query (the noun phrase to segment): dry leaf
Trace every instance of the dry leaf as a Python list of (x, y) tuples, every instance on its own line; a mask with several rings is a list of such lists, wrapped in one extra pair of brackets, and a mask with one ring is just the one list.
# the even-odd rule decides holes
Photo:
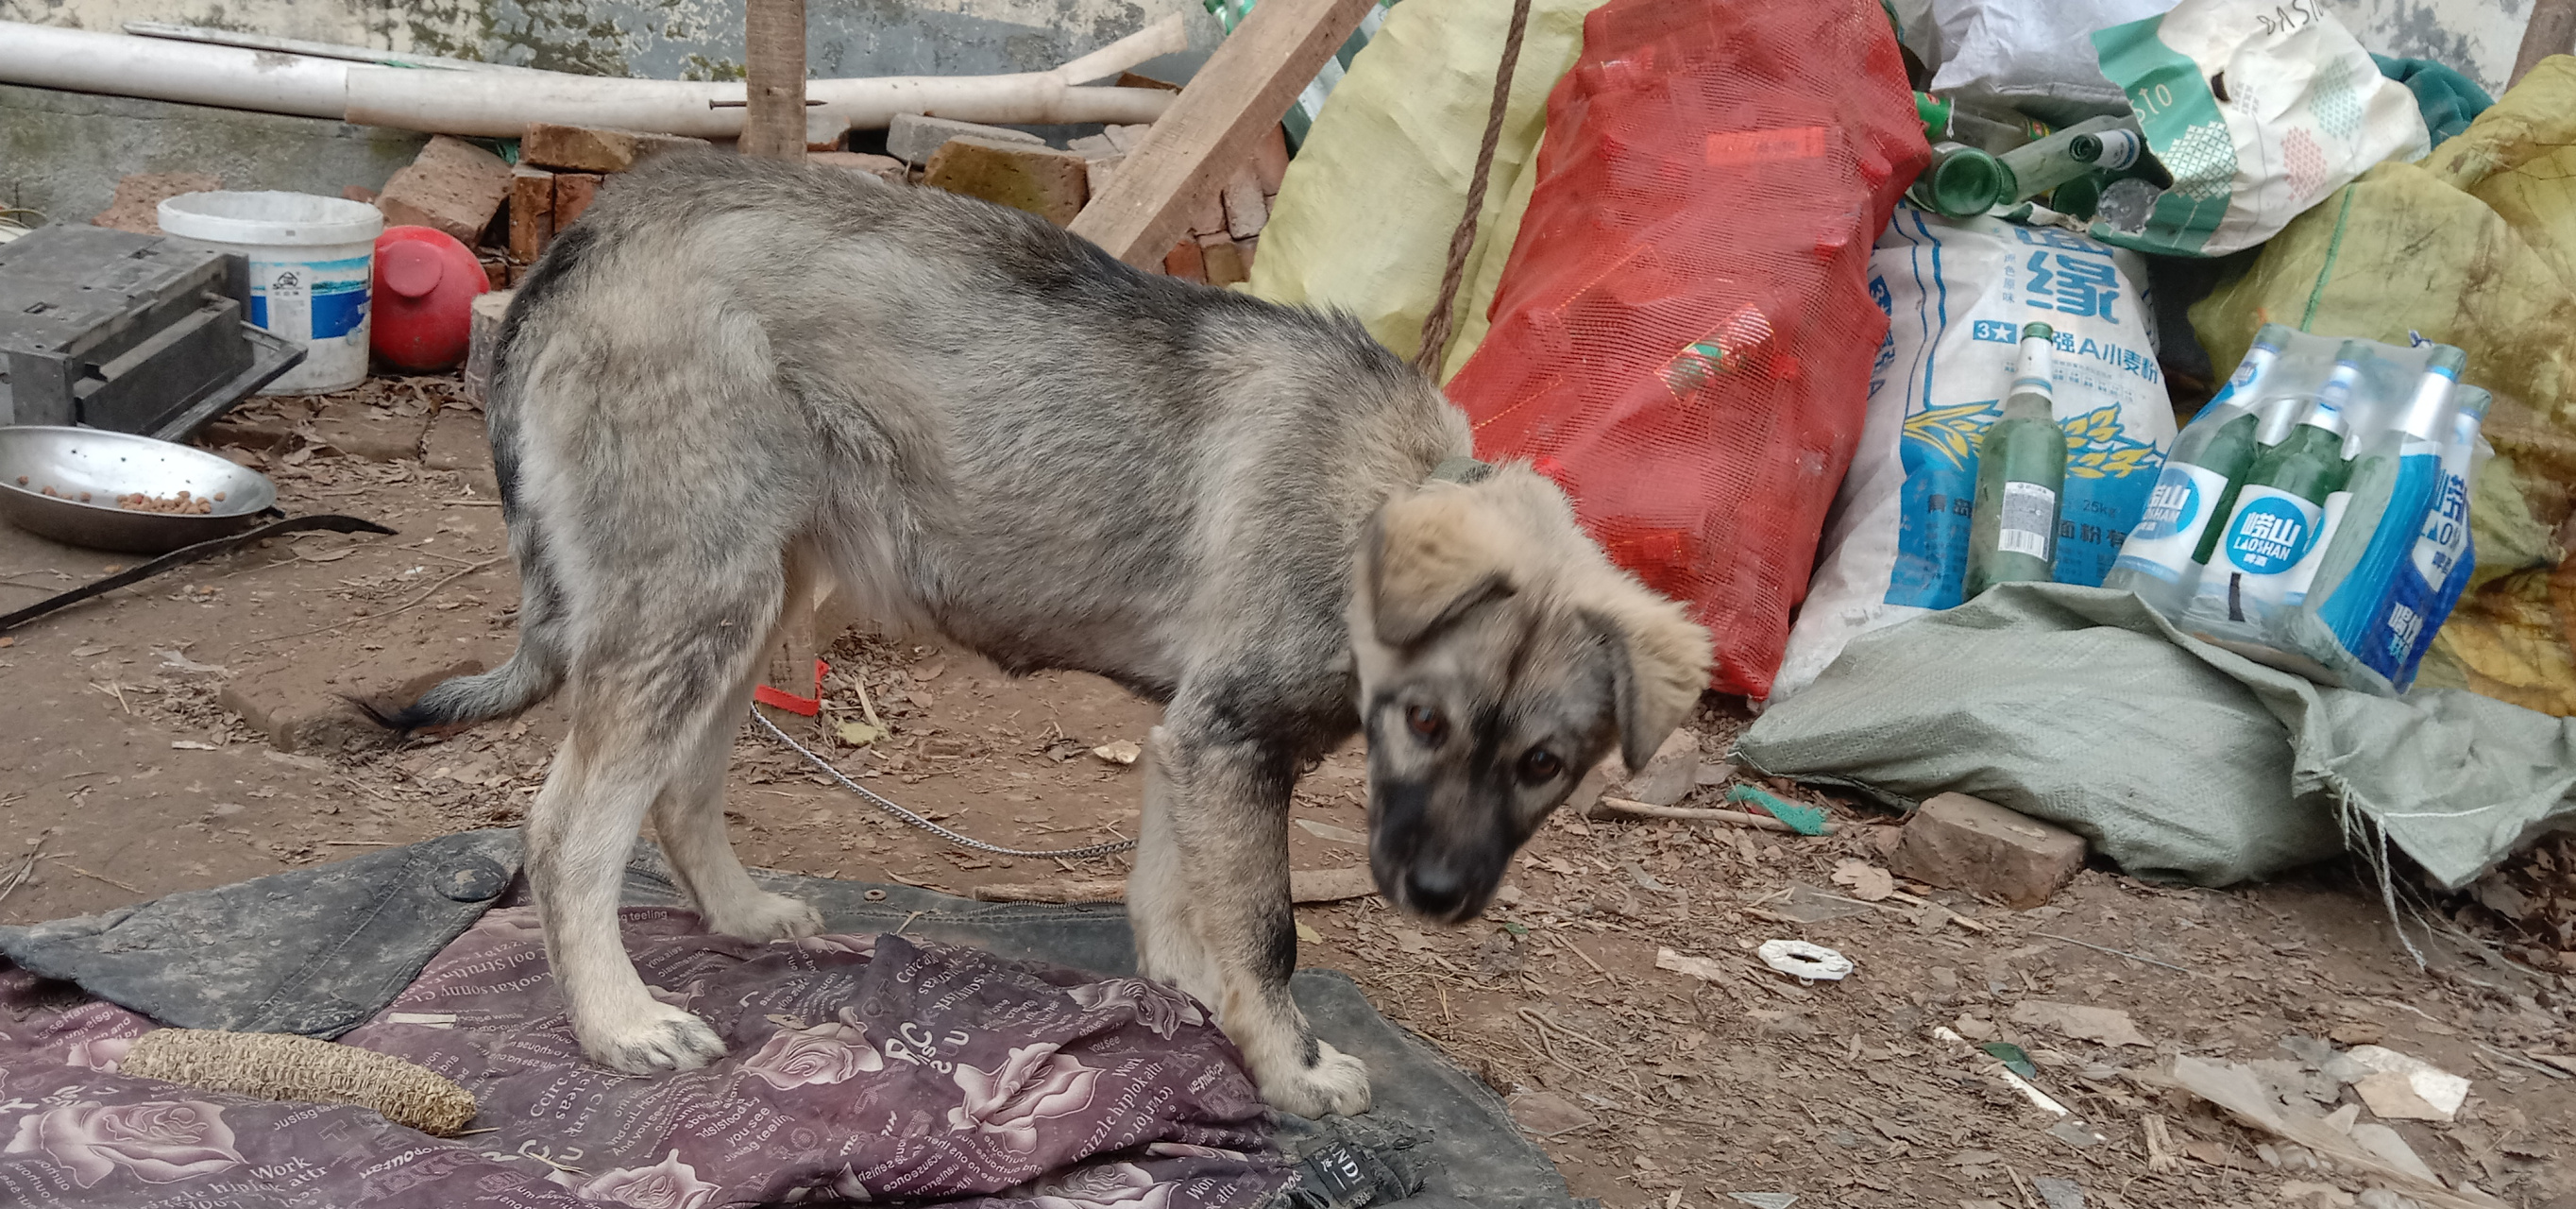
[(70, 653), (73, 657), (86, 658), (107, 652), (113, 648), (107, 644), (88, 644), (73, 649)]
[(856, 747), (867, 746), (885, 737), (886, 732), (883, 728), (856, 721), (843, 721), (836, 726), (837, 737), (846, 745)]
[(343, 547), (316, 553), (305, 553), (298, 550), (298, 556), (302, 561), (318, 563), (332, 562), (346, 557), (353, 552), (354, 547)]
[(1857, 859), (1848, 859), (1839, 863), (1831, 878), (1834, 883), (1852, 888), (1852, 897), (1867, 902), (1882, 901), (1892, 896), (1895, 888), (1892, 874), (1885, 869)]
[(1141, 755), (1141, 747), (1132, 741), (1119, 740), (1092, 748), (1092, 754), (1105, 762), (1120, 765), (1133, 765)]
[(1303, 920), (1298, 920), (1295, 925), (1296, 934), (1301, 942), (1310, 943), (1320, 943), (1324, 939), (1321, 933)]

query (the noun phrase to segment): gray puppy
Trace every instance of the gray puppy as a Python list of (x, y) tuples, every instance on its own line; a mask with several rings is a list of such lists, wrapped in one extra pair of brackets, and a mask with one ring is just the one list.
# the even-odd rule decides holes
[(1017, 674), (1049, 668), (1095, 671), (1167, 706), (1149, 741), (1141, 841), (1129, 897), (1141, 969), (1210, 1005), (1275, 1107), (1302, 1115), (1359, 1112), (1370, 1102), (1364, 1065), (1317, 1041), (1288, 992), (1297, 953), (1286, 854), (1290, 790), (1303, 768), (1358, 729), (1369, 736), (1372, 873), (1392, 903), (1441, 922), (1480, 913), (1518, 846), (1611, 748), (1638, 766), (1691, 708), (1707, 676), (1710, 641), (1680, 608), (1616, 569), (1577, 527), (1566, 497), (1527, 467), (1472, 464), (1466, 422), (1434, 387), (1347, 320), (1139, 272), (1032, 216), (945, 193), (745, 158), (672, 157), (618, 181), (527, 275), (502, 330), (488, 419), (523, 594), (519, 648), (498, 670), (442, 683), (386, 721), (405, 728), (496, 718), (568, 689), (572, 729), (529, 813), (526, 867), (578, 1036), (595, 1061), (629, 1072), (696, 1068), (724, 1051), (707, 1024), (651, 996), (622, 951), (614, 914), (623, 861), (647, 816), (710, 929), (759, 941), (814, 934), (821, 921), (807, 904), (755, 888), (729, 846), (721, 801), (729, 753), (783, 610), (825, 578), (883, 628), (940, 636)]

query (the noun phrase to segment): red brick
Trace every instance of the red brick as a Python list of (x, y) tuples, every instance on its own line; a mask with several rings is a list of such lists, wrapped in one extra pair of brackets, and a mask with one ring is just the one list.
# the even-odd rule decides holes
[(1069, 226), (1089, 197), (1087, 161), (1082, 156), (1038, 145), (969, 137), (950, 140), (931, 156), (922, 183), (1036, 214), (1059, 226)]
[(627, 171), (653, 155), (682, 150), (710, 148), (710, 142), (696, 138), (608, 128), (596, 128), (534, 122), (525, 129), (521, 141), (521, 162), (529, 165), (575, 172), (606, 173)]
[(523, 262), (536, 260), (554, 234), (554, 173), (521, 165), (513, 170), (509, 202), (508, 247), (510, 256)]
[(1219, 193), (1224, 215), (1224, 228), (1234, 239), (1241, 240), (1257, 236), (1266, 225), (1268, 214), (1260, 183), (1248, 165), (1235, 174)]
[(812, 165), (838, 168), (867, 175), (872, 175), (891, 184), (907, 184), (908, 166), (900, 160), (890, 156), (841, 151), (808, 153), (807, 162)]
[(439, 230), (471, 248), (491, 223), (511, 189), (512, 168), (495, 154), (458, 139), (443, 135), (432, 138), (412, 164), (396, 172), (376, 201), (390, 225), (418, 225)]
[(1936, 886), (1994, 897), (2023, 909), (2042, 905), (2081, 869), (2086, 853), (2086, 841), (2072, 833), (1978, 798), (1958, 793), (1943, 793), (1924, 803), (1908, 821), (1887, 866), (1898, 875)]
[(1222, 287), (1248, 280), (1247, 268), (1236, 245), (1221, 233), (1212, 240), (1202, 240), (1199, 245), (1206, 265), (1206, 279), (1209, 284)]
[(1187, 233), (1205, 240), (1208, 236), (1226, 234), (1226, 228), (1221, 189), (1211, 192), (1193, 207)]
[(1164, 260), (1164, 271), (1168, 275), (1205, 284), (1206, 276), (1204, 259), (1199, 245), (1194, 239), (1184, 238), (1178, 242)]
[(568, 228), (593, 202), (603, 179), (598, 173), (556, 173), (554, 180), (554, 230), (559, 233)]
[(1265, 195), (1275, 194), (1279, 189), (1290, 160), (1284, 140), (1284, 130), (1276, 125), (1270, 126), (1254, 147), (1253, 170)]

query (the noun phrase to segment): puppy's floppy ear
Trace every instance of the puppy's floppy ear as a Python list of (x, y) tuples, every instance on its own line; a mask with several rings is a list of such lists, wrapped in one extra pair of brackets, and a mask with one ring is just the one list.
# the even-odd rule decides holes
[(1387, 503), (1371, 522), (1363, 545), (1366, 564), (1362, 585), (1377, 641), (1403, 649), (1427, 639), (1486, 601), (1514, 594), (1506, 549), (1470, 490), (1437, 487)]
[(1600, 637), (1612, 669), (1614, 707), (1623, 759), (1630, 772), (1643, 768), (1665, 738), (1688, 717), (1709, 679), (1713, 645), (1707, 632), (1689, 619), (1683, 607), (1628, 580), (1614, 598), (1580, 610), (1583, 617)]

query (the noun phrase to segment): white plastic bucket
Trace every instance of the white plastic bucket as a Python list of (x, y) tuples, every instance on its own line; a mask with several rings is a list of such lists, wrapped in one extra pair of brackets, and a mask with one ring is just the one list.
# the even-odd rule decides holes
[(368, 365), (370, 291), (374, 243), (384, 226), (382, 213), (366, 203), (291, 192), (200, 192), (175, 196), (159, 203), (158, 220), (164, 233), (196, 244), (245, 256), (249, 263), (251, 322), (277, 336), (307, 346), (307, 359), (263, 389), (262, 394), (308, 394), (348, 389), (364, 381)]

